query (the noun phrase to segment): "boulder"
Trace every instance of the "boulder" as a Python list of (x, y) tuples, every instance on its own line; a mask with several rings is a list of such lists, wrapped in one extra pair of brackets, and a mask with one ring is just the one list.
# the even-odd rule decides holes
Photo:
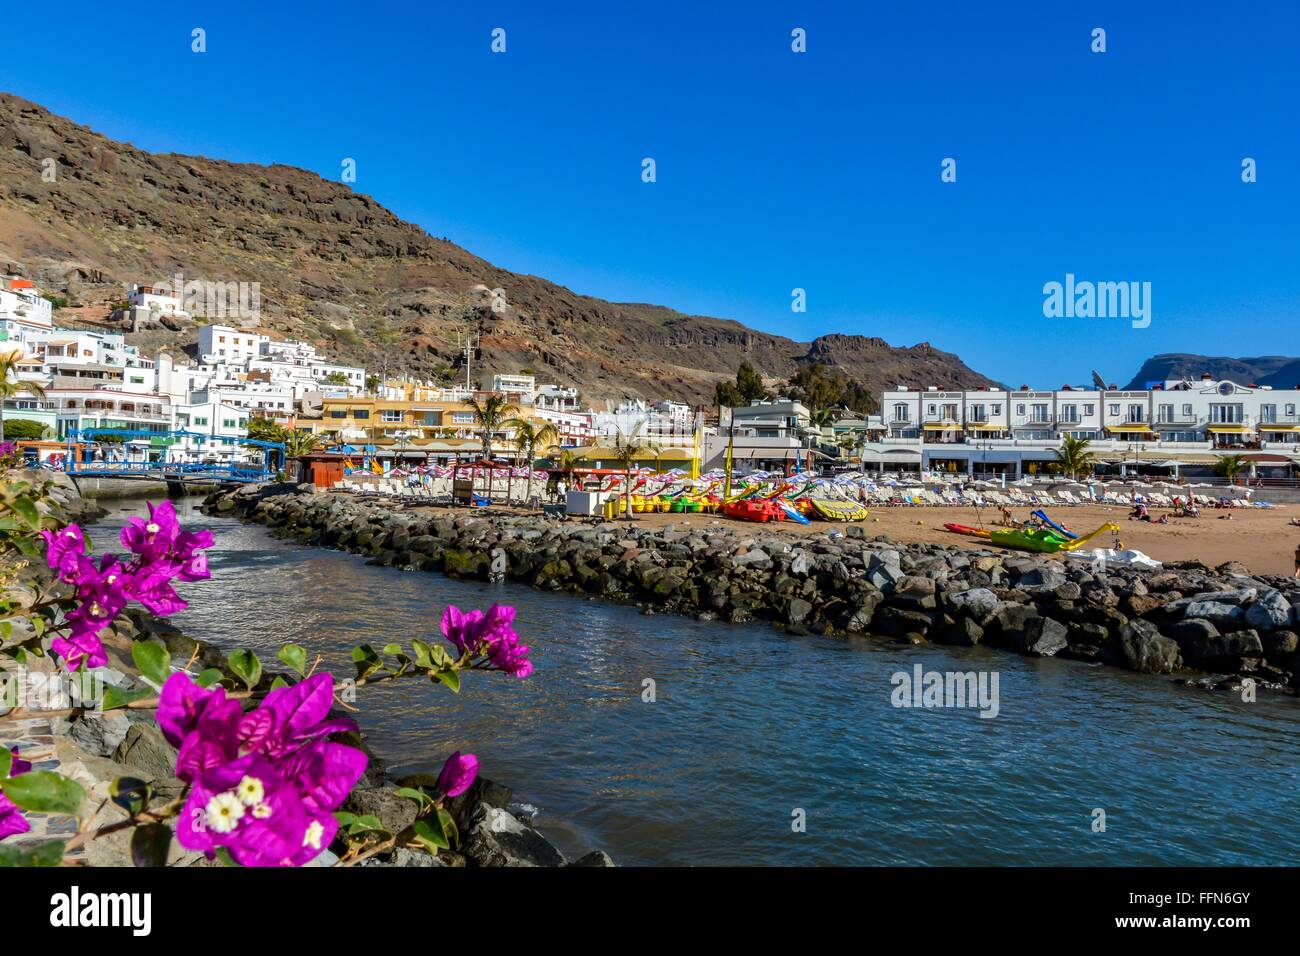
[(1047, 617), (1031, 617), (1026, 620), (1022, 633), (1020, 644), (1021, 651), (1032, 656), (1047, 657), (1053, 656), (1068, 646), (1068, 633), (1066, 627), (1057, 621)]
[(1280, 592), (1274, 590), (1265, 592), (1245, 608), (1244, 619), (1247, 626), (1258, 631), (1271, 631), (1289, 627), (1295, 620), (1294, 613), (1290, 604)]
[(486, 867), (544, 867), (565, 865), (566, 861), (562, 854), (535, 829), (520, 821), (504, 809), (484, 805), (476, 812), (461, 848), (465, 856), (476, 865)]
[(974, 588), (950, 595), (948, 599), (951, 606), (969, 616), (981, 625), (985, 624), (992, 618), (998, 607), (998, 600), (995, 594), (988, 588)]
[(1185, 618), (1189, 619), (1196, 618), (1206, 620), (1218, 626), (1230, 626), (1239, 624), (1244, 618), (1244, 611), (1240, 605), (1211, 600), (1202, 600), (1198, 599), (1186, 605)]
[(1140, 673), (1158, 674), (1172, 672), (1177, 666), (1180, 654), (1180, 647), (1173, 639), (1163, 636), (1152, 623), (1141, 620), (1132, 620), (1121, 627), (1118, 638), (1123, 657), (1129, 668)]

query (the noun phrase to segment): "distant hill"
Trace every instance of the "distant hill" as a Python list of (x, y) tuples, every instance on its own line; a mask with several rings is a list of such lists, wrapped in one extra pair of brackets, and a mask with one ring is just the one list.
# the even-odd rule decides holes
[[(188, 280), (260, 282), (262, 315), (248, 329), (311, 342), (344, 362), (463, 379), (457, 334), (478, 333), (482, 352), (472, 369), (485, 386), (494, 374), (532, 370), (540, 380), (576, 385), (587, 400), (672, 397), (699, 402), (712, 399), (714, 384), (747, 360), (769, 380), (788, 379), (802, 362), (835, 364), (877, 393), (900, 384), (957, 388), (991, 384), (958, 358), (924, 343), (900, 349), (871, 336), (829, 335), (807, 343), (758, 331), (731, 320), (683, 314), (662, 306), (611, 302), (582, 295), (539, 277), (510, 273), (401, 219), (371, 198), (308, 171), (283, 165), (263, 166), (174, 154), (154, 154), (112, 140), (13, 95), (0, 94), (0, 269), (23, 273), (70, 300), (57, 321), (102, 324), (131, 283), (156, 284), (181, 271)], [(193, 343), (194, 325), (164, 317), (158, 326), (128, 330), (128, 341), (149, 349)], [(492, 309), (494, 289), (504, 289), (504, 312)], [(41, 176), (51, 159), (57, 174), (51, 183)]]
[(1198, 380), (1206, 371), (1217, 379), (1228, 379), (1241, 384), (1251, 384), (1281, 388), (1300, 388), (1300, 358), (1281, 356), (1267, 356), (1248, 358), (1214, 357), (1182, 353), (1168, 353), (1154, 356), (1146, 361), (1125, 389), (1137, 389), (1149, 382), (1182, 379)]

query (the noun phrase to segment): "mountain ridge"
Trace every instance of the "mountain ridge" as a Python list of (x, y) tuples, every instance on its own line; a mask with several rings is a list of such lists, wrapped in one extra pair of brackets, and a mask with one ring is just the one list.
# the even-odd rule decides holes
[(152, 153), (118, 142), (12, 94), (0, 92), (0, 267), (36, 279), (44, 289), (66, 295), (71, 305), (55, 318), (125, 331), (129, 342), (147, 349), (180, 347), (193, 340), (193, 324), (166, 320), (127, 328), (106, 318), (130, 285), (169, 281), (176, 272), (203, 280), (257, 282), (261, 289), (261, 315), (240, 324), (253, 331), (312, 342), (340, 361), (449, 379), (465, 377), (459, 342), (477, 334), (483, 356), (472, 363), (486, 385), (491, 374), (532, 370), (542, 380), (576, 385), (590, 401), (672, 397), (707, 403), (718, 380), (732, 377), (741, 361), (748, 361), (769, 381), (785, 380), (810, 361), (836, 366), (878, 393), (899, 384), (964, 388), (996, 383), (928, 343), (896, 348), (879, 337), (832, 333), (806, 343), (751, 328), (731, 319), (690, 315), (656, 304), (602, 301), (536, 276), (512, 273), (395, 215), (371, 197), (294, 166), (241, 163), (177, 153)]
[(1276, 355), (1245, 358), (1199, 355), (1191, 353), (1163, 353), (1148, 358), (1125, 389), (1140, 389), (1148, 382), (1182, 379), (1199, 380), (1203, 373), (1209, 372), (1216, 380), (1229, 379), (1243, 385), (1269, 386), (1276, 388), (1300, 388), (1300, 358)]

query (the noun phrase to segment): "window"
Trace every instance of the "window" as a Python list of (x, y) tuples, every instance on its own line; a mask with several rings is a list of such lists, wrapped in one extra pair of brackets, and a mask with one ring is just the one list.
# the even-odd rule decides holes
[(1078, 407), (1073, 404), (1068, 404), (1061, 407), (1061, 411), (1060, 420), (1065, 423), (1079, 423), (1079, 418)]
[(927, 406), (927, 414), (932, 417), (937, 414), (937, 407), (934, 403)]
[(348, 417), (346, 410), (338, 409), (331, 409), (328, 416), (335, 419), (343, 419)]
[(452, 412), (452, 421), (456, 424), (473, 424), (475, 421), (474, 413), (470, 412)]
[(1120, 405), (1116, 403), (1111, 403), (1108, 407), (1108, 414), (1112, 417), (1118, 417), (1120, 413)]
[(353, 417), (358, 420), (363, 419), (369, 419), (370, 415), (369, 410), (355, 409), (353, 411)]
[(197, 426), (206, 426), (208, 423), (208, 417), (200, 417), (196, 416), (193, 420), (193, 423)]
[(1189, 418), (1193, 417), (1193, 407), (1191, 403), (1184, 403), (1182, 407), (1182, 417)]
[(1210, 422), (1222, 424), (1226, 423), (1235, 424), (1243, 422), (1243, 406), (1239, 404), (1210, 404)]
[(969, 419), (973, 422), (984, 422), (988, 419), (985, 413), (985, 406), (977, 404), (971, 407)]
[(1001, 407), (1000, 403), (998, 404), (993, 404), (991, 407), (991, 414), (994, 416), (999, 416), (1001, 413)]
[(1092, 403), (1085, 403), (1083, 406), (1083, 414), (1086, 416), (1093, 416), (1095, 413), (1095, 405)]
[(1032, 407), (1032, 416), (1031, 420), (1034, 422), (1043, 423), (1049, 421), (1048, 404), (1034, 404)]
[(1160, 422), (1172, 422), (1174, 418), (1174, 406), (1171, 404), (1159, 404), (1157, 411), (1157, 420)]
[(1144, 407), (1141, 404), (1133, 403), (1128, 405), (1127, 422), (1136, 423), (1145, 421), (1146, 415)]
[(1026, 411), (1026, 406), (1022, 403), (1016, 405), (1016, 412), (1017, 416), (1024, 416)]
[(903, 403), (897, 403), (894, 407), (894, 421), (905, 422), (909, 420), (909, 408), (907, 404)]
[(1289, 416), (1294, 416), (1295, 414), (1296, 406), (1293, 404), (1287, 404), (1285, 407), (1285, 413)]
[(1276, 405), (1271, 404), (1260, 405), (1259, 421), (1266, 423), (1276, 423), (1277, 419), (1277, 410)]
[(223, 419), (222, 424), (224, 428), (236, 428), (236, 419)]
[(381, 420), (386, 423), (400, 423), (403, 418), (401, 410), (384, 409), (381, 414)]

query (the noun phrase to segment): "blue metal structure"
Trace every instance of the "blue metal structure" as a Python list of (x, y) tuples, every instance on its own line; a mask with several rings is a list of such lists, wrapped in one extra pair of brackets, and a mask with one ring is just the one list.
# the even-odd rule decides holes
[[(93, 477), (132, 477), (184, 481), (225, 481), (245, 483), (269, 480), (285, 465), (285, 444), (277, 442), (206, 434), (181, 430), (165, 432), (107, 428), (69, 430), (67, 437), (68, 450), (63, 470), (70, 475)], [(90, 445), (96, 444), (95, 439), (107, 436), (120, 437), (124, 442), (134, 439), (192, 439), (200, 446), (209, 441), (261, 448), (264, 452), (261, 464), (254, 464), (151, 461), (102, 461), (86, 460)]]

